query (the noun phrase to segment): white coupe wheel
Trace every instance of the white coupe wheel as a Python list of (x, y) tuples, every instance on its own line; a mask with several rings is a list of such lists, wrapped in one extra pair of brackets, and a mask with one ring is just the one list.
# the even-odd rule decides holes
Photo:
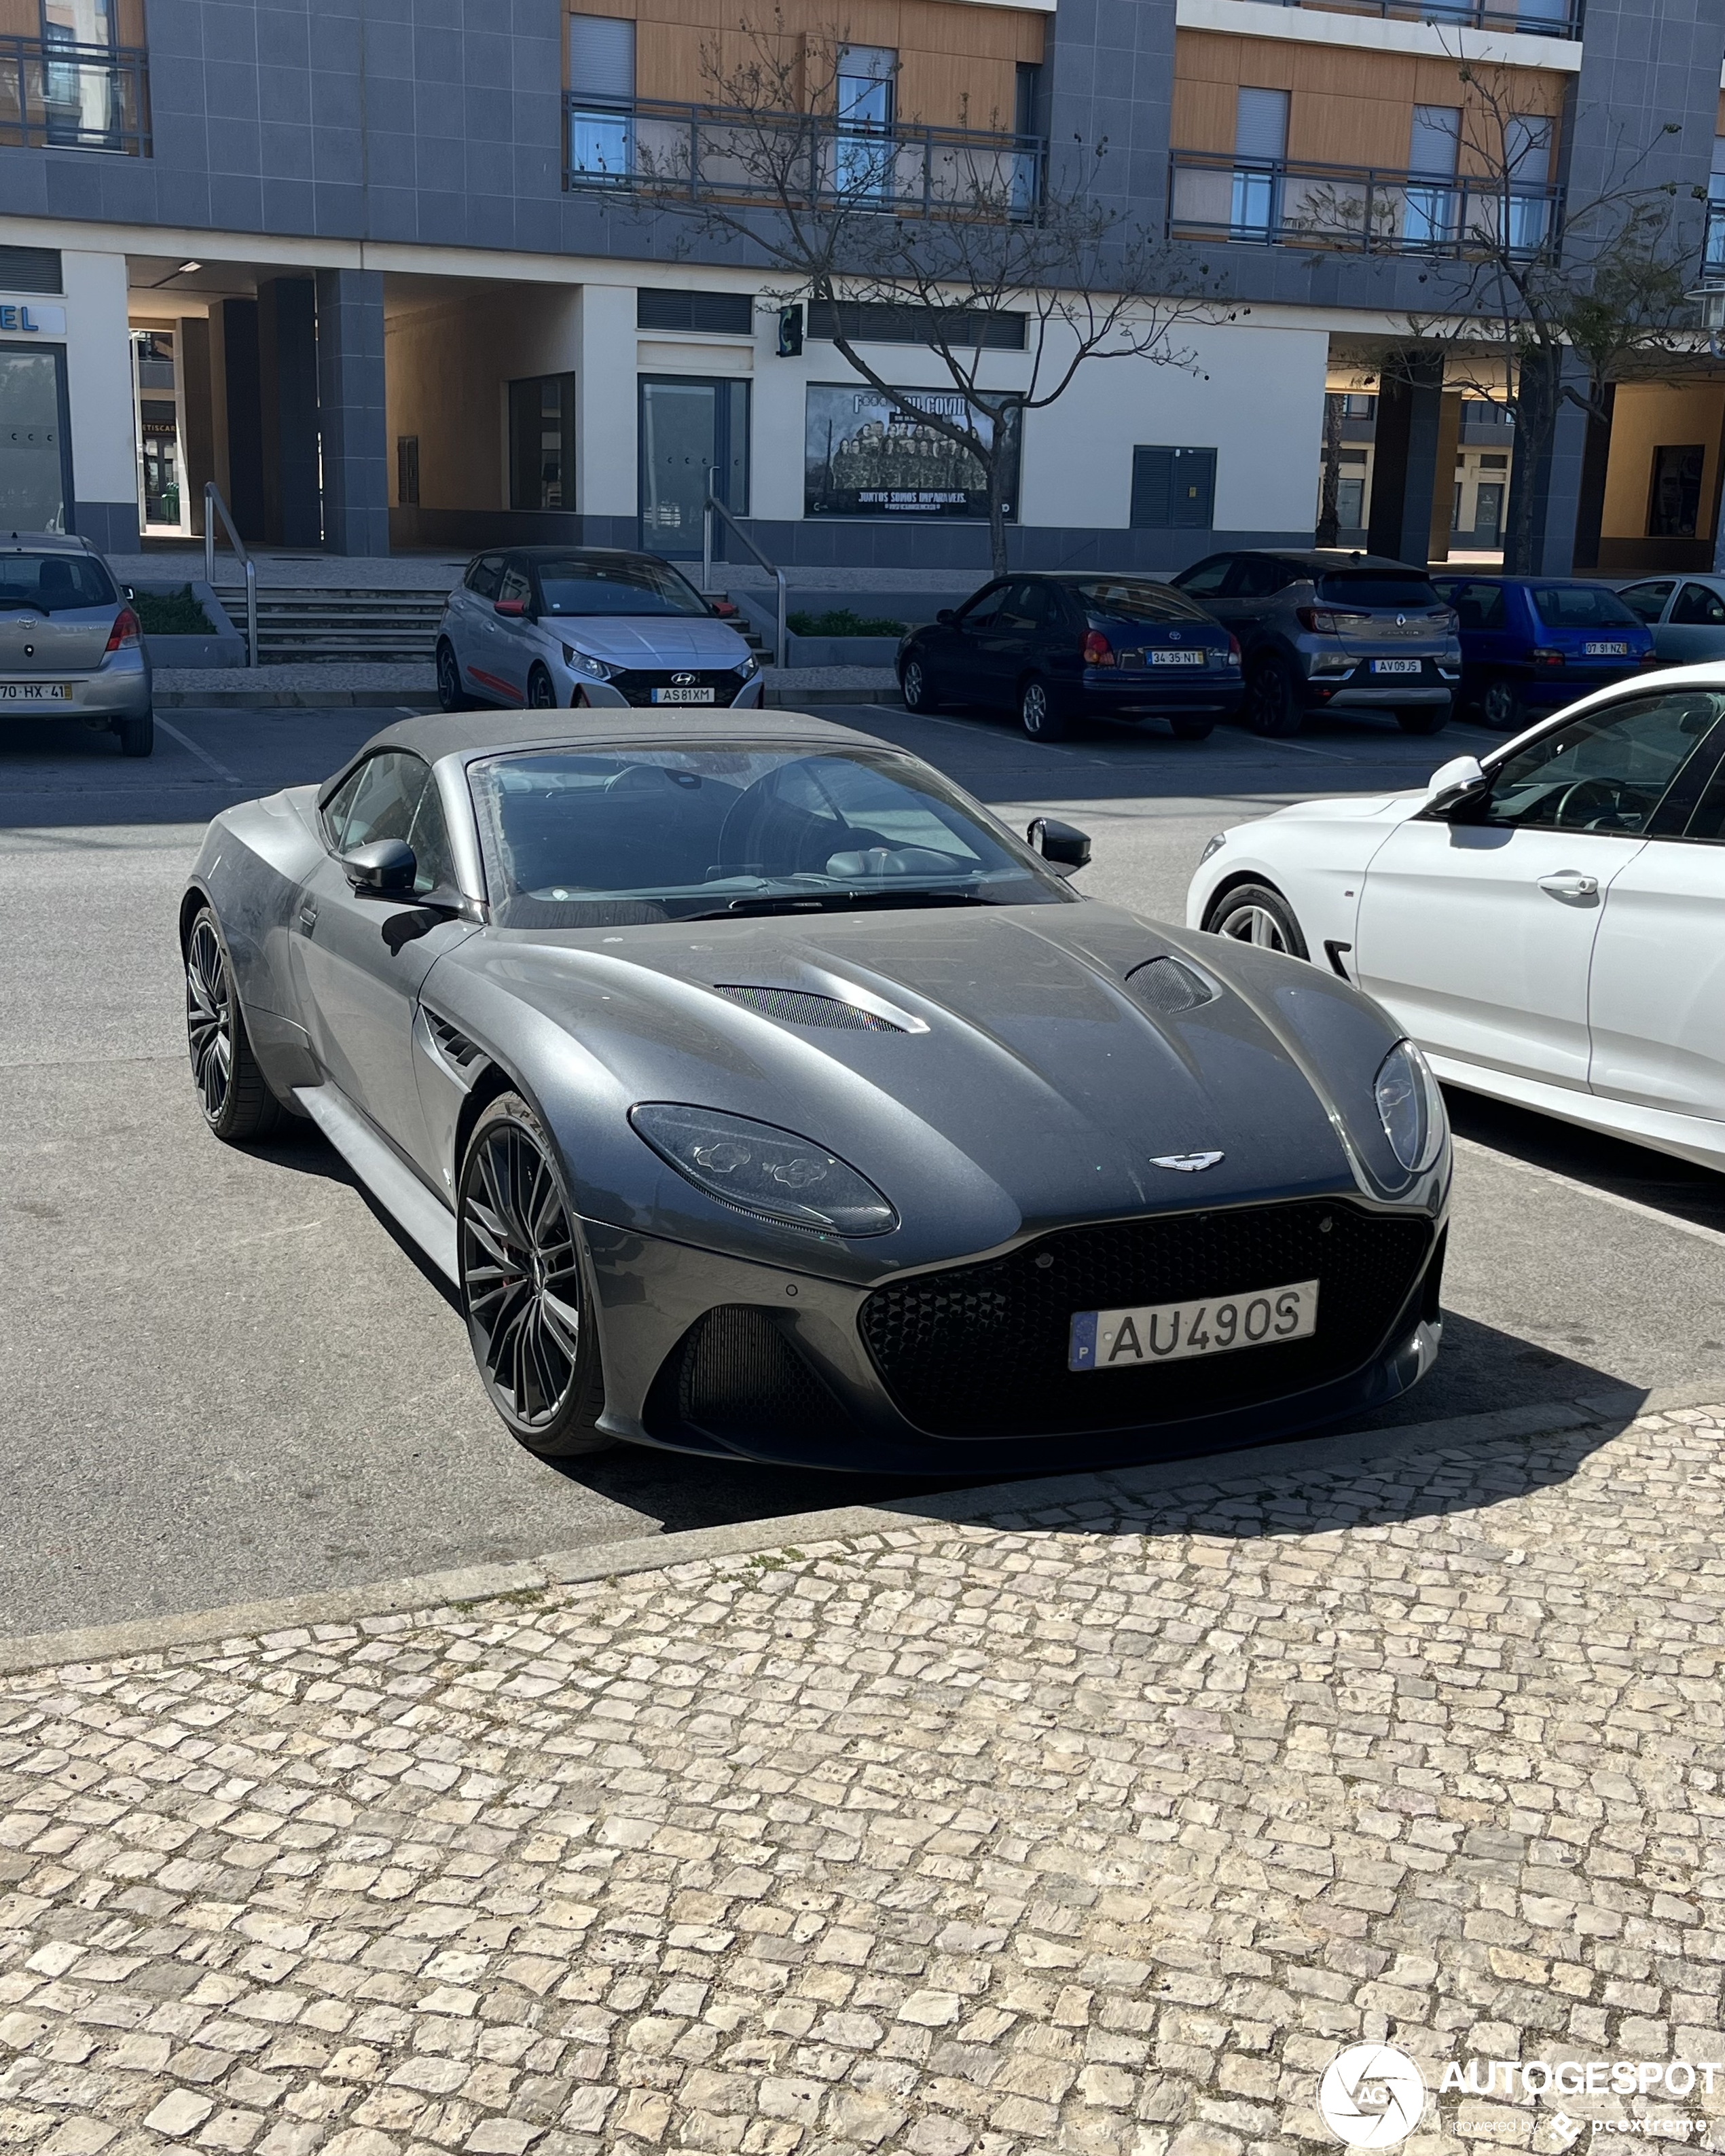
[(1213, 904), (1203, 924), (1209, 932), (1232, 940), (1278, 952), (1303, 960), (1310, 954), (1292, 911), (1280, 894), (1265, 885), (1247, 884), (1235, 886)]

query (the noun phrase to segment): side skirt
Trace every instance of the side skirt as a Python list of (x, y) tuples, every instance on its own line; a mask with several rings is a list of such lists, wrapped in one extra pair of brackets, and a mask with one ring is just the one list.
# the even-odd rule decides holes
[(321, 1129), (364, 1186), (453, 1285), (459, 1286), (457, 1232), (454, 1216), (331, 1085), (295, 1088), (295, 1099)]
[(1434, 1053), (1427, 1059), (1440, 1081), (1497, 1100), (1545, 1113), (1567, 1122), (1642, 1145), (1709, 1168), (1725, 1168), (1725, 1122), (1654, 1108), (1615, 1098), (1525, 1078)]

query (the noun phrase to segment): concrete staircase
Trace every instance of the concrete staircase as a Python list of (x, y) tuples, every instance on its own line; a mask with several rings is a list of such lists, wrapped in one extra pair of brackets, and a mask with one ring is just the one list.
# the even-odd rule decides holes
[[(436, 628), (444, 609), (445, 593), (431, 589), (374, 589), (260, 587), (258, 594), (259, 660), (262, 665), (305, 663), (414, 663), (429, 665), (434, 654)], [(244, 585), (229, 583), (215, 587), (218, 599), (243, 635), (246, 619)]]
[(769, 637), (765, 637), (755, 626), (751, 618), (729, 593), (714, 593), (705, 595), (711, 600), (722, 600), (737, 607), (736, 613), (726, 618), (728, 624), (742, 635), (759, 662), (763, 665), (772, 664), (774, 649)]

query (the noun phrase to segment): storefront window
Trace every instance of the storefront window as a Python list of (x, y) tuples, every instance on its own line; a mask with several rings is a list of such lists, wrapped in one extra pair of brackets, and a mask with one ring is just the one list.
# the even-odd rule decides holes
[(25, 349), (0, 344), (0, 527), (23, 531), (64, 531), (66, 528), (67, 490), (63, 423), (62, 354), (56, 349)]
[(518, 381), (510, 383), (511, 507), (531, 511), (572, 511), (575, 506), (575, 376), (571, 373)]

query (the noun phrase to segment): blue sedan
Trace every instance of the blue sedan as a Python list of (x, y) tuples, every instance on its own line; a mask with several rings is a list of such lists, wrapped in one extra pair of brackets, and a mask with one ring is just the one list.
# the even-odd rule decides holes
[(1542, 714), (1657, 664), (1651, 630), (1614, 592), (1599, 584), (1569, 579), (1502, 575), (1433, 578), (1435, 587), (1456, 613), (1463, 659), (1462, 703), (1476, 705), (1485, 725), (1507, 732), (1517, 732)]

